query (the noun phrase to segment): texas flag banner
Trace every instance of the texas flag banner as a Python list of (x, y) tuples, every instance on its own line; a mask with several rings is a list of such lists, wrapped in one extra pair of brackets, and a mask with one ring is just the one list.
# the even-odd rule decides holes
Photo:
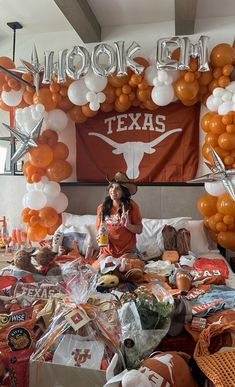
[(173, 103), (153, 111), (133, 107), (123, 114), (113, 111), (109, 113), (100, 112), (94, 117), (89, 119), (83, 124), (76, 124), (77, 152), (77, 180), (83, 182), (104, 182), (107, 176), (112, 176), (118, 171), (126, 172), (129, 179), (133, 179), (136, 183), (169, 182), (184, 182), (195, 177), (198, 165), (199, 137), (199, 126), (200, 104), (187, 107), (180, 103)]

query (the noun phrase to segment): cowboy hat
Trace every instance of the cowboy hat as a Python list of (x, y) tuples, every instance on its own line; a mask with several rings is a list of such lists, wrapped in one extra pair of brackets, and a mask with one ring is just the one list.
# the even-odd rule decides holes
[(110, 179), (107, 176), (107, 180), (110, 184), (115, 183), (119, 184), (124, 187), (127, 188), (130, 193), (130, 195), (134, 195), (137, 191), (137, 187), (134, 183), (130, 181), (125, 173), (121, 172), (117, 172), (114, 176), (114, 177)]

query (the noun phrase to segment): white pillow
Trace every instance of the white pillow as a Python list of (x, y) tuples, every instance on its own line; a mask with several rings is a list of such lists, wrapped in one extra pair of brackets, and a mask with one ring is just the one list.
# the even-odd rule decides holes
[[(163, 228), (165, 224), (173, 226), (177, 231), (181, 228), (188, 228), (188, 221), (192, 218), (188, 217), (176, 217), (178, 218), (162, 219), (153, 219), (143, 218), (142, 222), (143, 224), (143, 232), (137, 235), (137, 247), (142, 254), (143, 254), (145, 259), (149, 259), (153, 258), (154, 256), (157, 257), (163, 252), (164, 248), (162, 233)], [(148, 257), (148, 252), (150, 252), (150, 257), (146, 258), (146, 254)]]
[(98, 250), (98, 245), (96, 239), (96, 215), (77, 215), (64, 212), (63, 214), (62, 212), (62, 224), (67, 227), (72, 226), (77, 227), (86, 226), (90, 237), (90, 243), (95, 250)]
[(191, 251), (197, 256), (201, 255), (201, 254), (209, 252), (212, 250), (218, 250), (217, 247), (216, 243), (211, 240), (207, 234), (206, 228), (204, 225), (204, 221), (202, 220), (189, 220), (188, 225), (188, 230), (190, 231), (191, 237)]

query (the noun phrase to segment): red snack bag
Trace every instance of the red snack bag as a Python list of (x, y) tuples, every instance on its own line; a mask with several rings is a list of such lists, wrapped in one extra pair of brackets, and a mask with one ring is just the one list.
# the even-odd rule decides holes
[(33, 308), (31, 307), (9, 314), (11, 315), (0, 315), (0, 357), (6, 365), (9, 372), (10, 386), (24, 387), (28, 387), (28, 366), (29, 358), (33, 351), (35, 341), (34, 336), (33, 329), (35, 321), (31, 317)]
[(229, 272), (228, 267), (226, 263), (223, 259), (209, 258), (211, 259), (202, 257), (201, 258), (197, 258), (194, 263), (194, 268), (199, 271), (216, 271), (218, 272), (219, 271), (221, 275), (224, 279), (227, 279), (229, 274)]

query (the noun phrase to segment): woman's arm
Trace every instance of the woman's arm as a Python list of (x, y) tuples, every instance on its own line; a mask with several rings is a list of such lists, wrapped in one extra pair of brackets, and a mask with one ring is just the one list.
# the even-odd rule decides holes
[(137, 222), (139, 223), (135, 224), (130, 223), (130, 219), (129, 210), (128, 211), (124, 211), (123, 209), (122, 218), (121, 216), (121, 221), (124, 227), (125, 227), (130, 231), (135, 234), (141, 234), (142, 232), (143, 227), (142, 222)]

